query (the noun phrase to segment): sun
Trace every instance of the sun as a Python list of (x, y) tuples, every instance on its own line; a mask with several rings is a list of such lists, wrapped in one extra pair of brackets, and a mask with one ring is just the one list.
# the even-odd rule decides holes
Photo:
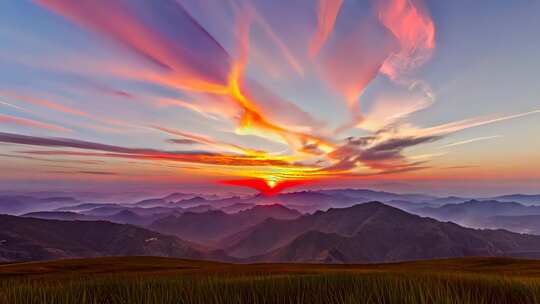
[(277, 182), (273, 179), (265, 179), (265, 181), (269, 188), (274, 188), (277, 184)]

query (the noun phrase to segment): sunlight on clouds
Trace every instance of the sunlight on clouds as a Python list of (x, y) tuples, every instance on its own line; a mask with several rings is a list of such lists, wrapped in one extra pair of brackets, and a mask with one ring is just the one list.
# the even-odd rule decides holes
[[(191, 171), (270, 193), (313, 180), (401, 175), (410, 172), (431, 169), (433, 160), (454, 152), (423, 151), (417, 154), (407, 153), (410, 148), (435, 142), (459, 131), (540, 113), (536, 110), (509, 115), (482, 116), (422, 126), (413, 119), (421, 112), (427, 111), (436, 101), (429, 82), (415, 73), (432, 59), (437, 43), (437, 29), (426, 5), (420, 0), (376, 0), (369, 3), (354, 3), (343, 0), (319, 0), (271, 6), (267, 3), (235, 0), (184, 4), (180, 1), (166, 0), (156, 2), (146, 1), (34, 0), (35, 6), (53, 13), (47, 18), (59, 18), (76, 26), (75, 30), (90, 33), (96, 47), (120, 55), (107, 57), (79, 51), (73, 41), (66, 39), (65, 62), (21, 56), (13, 62), (47, 73), (57, 73), (58, 91), (38, 98), (38, 92), (49, 93), (45, 87), (2, 89), (0, 124), (9, 125), (27, 135), (3, 132), (0, 141), (17, 148), (8, 155), (44, 159), (53, 158), (75, 158), (90, 161), (134, 161), (134, 168), (109, 171), (120, 179), (125, 171), (132, 175), (165, 172), (167, 176)], [(288, 94), (305, 83), (312, 83), (331, 97), (328, 103), (348, 110), (347, 117), (336, 117), (335, 112), (309, 112), (302, 106), (313, 101)], [(501, 137), (497, 135), (471, 138), (437, 147), (443, 149)], [(40, 129), (54, 134), (70, 132), (70, 138), (34, 135)], [(245, 144), (254, 136), (263, 140), (264, 148), (253, 143)], [(387, 90), (371, 86), (383, 77)], [(140, 138), (142, 132), (147, 136), (165, 136), (146, 141)], [(110, 172), (78, 168), (73, 172)], [(91, 105), (100, 102), (102, 111), (94, 111)], [(216, 7), (213, 11), (195, 10), (210, 6)], [(80, 84), (85, 89), (80, 91), (70, 81)], [(165, 150), (173, 144), (181, 151)], [(52, 117), (33, 115), (44, 112)], [(374, 102), (370, 105), (364, 102), (369, 98)], [(105, 144), (120, 138), (114, 145)], [(23, 112), (30, 117), (18, 117)]]

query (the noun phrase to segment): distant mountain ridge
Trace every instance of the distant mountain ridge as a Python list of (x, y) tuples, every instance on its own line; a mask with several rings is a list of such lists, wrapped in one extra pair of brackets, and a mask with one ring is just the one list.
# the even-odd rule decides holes
[(52, 209), (57, 208), (66, 204), (76, 204), (80, 202), (75, 199), (70, 197), (59, 197), (37, 198), (32, 196), (22, 195), (0, 195), (0, 213), (4, 213), (16, 215), (29, 212), (40, 211), (47, 209)]
[(495, 229), (504, 229), (520, 233), (540, 235), (540, 215), (517, 215), (515, 216), (494, 216), (486, 218), (481, 220), (479, 224), (480, 226)]
[(495, 200), (503, 202), (516, 202), (528, 205), (535, 205), (540, 206), (540, 194), (529, 195), (521, 194), (514, 194), (510, 195), (505, 195), (493, 197), (492, 196), (491, 200)]
[(355, 204), (372, 201), (379, 201), (385, 203), (397, 203), (393, 205), (408, 211), (415, 212), (419, 204), (434, 207), (450, 204), (457, 204), (473, 200), (496, 200), (502, 202), (515, 202), (527, 205), (540, 205), (540, 194), (534, 195), (519, 194), (503, 195), (491, 198), (471, 198), (455, 196), (441, 197), (423, 194), (397, 193), (364, 189), (328, 189), (326, 190), (312, 190), (281, 193), (274, 196), (255, 195), (237, 196), (225, 196), (178, 192), (156, 197), (147, 197), (141, 200), (126, 202), (127, 196), (136, 197), (142, 194), (105, 195), (97, 193), (39, 192), (31, 192), (27, 194), (16, 194), (12, 191), (6, 191), (0, 192), (0, 213), (18, 215), (31, 212), (46, 211), (62, 211), (87, 212), (102, 207), (117, 208), (116, 212), (111, 211), (108, 215), (119, 212), (121, 208), (180, 208), (185, 209), (202, 205), (207, 205), (215, 209), (221, 209), (228, 213), (234, 213), (261, 204), (281, 204), (304, 213), (312, 213), (318, 210), (326, 210), (330, 208), (351, 206)]
[(455, 204), (447, 204), (440, 207), (429, 207), (418, 209), (415, 213), (426, 216), (430, 216), (442, 221), (452, 221), (462, 225), (474, 227), (480, 227), (484, 219), (495, 216), (516, 216), (540, 214), (540, 206), (527, 206), (514, 202), (503, 202), (492, 200), (485, 201), (475, 200), (471, 200), (466, 202)]
[(257, 205), (251, 208), (231, 214), (228, 214), (220, 210), (212, 210), (200, 213), (186, 212), (177, 216), (170, 216), (157, 220), (147, 227), (151, 229), (164, 233), (175, 235), (182, 238), (196, 242), (214, 242), (226, 236), (237, 232), (248, 227), (259, 223), (268, 218), (291, 219), (301, 216), (299, 212), (281, 205)]

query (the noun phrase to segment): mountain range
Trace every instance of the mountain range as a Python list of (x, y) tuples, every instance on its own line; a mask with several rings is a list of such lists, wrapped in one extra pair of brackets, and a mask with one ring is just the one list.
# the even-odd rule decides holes
[[(63, 196), (59, 193), (41, 193), (37, 195), (3, 194), (0, 198), (0, 213), (10, 213), (1, 217), (0, 259), (5, 261), (18, 260), (31, 260), (110, 255), (151, 255), (247, 262), (313, 262), (336, 263), (381, 262), (467, 256), (504, 256), (537, 257), (540, 249), (540, 224), (540, 206), (535, 205), (536, 195), (515, 195), (501, 196), (496, 199), (473, 199), (454, 196), (442, 197), (420, 194), (401, 194), (361, 189), (335, 189), (283, 193), (272, 196), (259, 195), (237, 196), (200, 195), (179, 192), (159, 197), (140, 199), (133, 202), (108, 202), (101, 197), (99, 201)], [(504, 201), (515, 199), (529, 202)]]
[(186, 212), (179, 215), (158, 219), (145, 228), (89, 219), (80, 220), (72, 213), (61, 213), (60, 216), (72, 218), (68, 220), (41, 219), (4, 215), (0, 216), (0, 257), (3, 261), (55, 259), (59, 258), (125, 255), (149, 255), (245, 262), (307, 262), (330, 263), (367, 263), (455, 257), (486, 256), (540, 257), (540, 236), (515, 233), (505, 230), (476, 229), (463, 227), (451, 222), (444, 222), (406, 212), (379, 202), (370, 202), (342, 208), (336, 208), (303, 215), (296, 211), (280, 205), (258, 206), (232, 214), (217, 210), (208, 210), (200, 213)]

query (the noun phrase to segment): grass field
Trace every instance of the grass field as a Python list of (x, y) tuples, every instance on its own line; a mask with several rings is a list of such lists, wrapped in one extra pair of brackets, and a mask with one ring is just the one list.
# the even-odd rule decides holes
[(369, 265), (268, 264), (240, 265), (150, 257), (130, 257), (126, 258), (105, 258), (57, 261), (53, 262), (8, 264), (0, 265), (0, 303), (16, 304), (23, 303), (222, 303), (433, 303), (540, 303), (540, 261), (492, 258), (460, 259)]

